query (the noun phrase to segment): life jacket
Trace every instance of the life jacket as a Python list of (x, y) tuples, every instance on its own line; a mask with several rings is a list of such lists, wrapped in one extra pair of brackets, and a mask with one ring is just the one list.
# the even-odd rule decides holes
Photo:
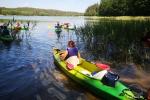
[(75, 46), (74, 48), (67, 48), (68, 53), (67, 57), (68, 55), (68, 58), (72, 56), (77, 56), (78, 54), (78, 50)]

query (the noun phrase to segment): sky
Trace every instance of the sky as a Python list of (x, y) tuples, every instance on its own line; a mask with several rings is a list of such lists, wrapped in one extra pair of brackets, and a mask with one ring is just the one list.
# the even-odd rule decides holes
[(83, 12), (87, 9), (86, 8), (93, 4), (98, 3), (101, 1), (99, 0), (0, 0), (0, 7), (16, 8), (17, 7), (30, 7), (37, 8), (52, 9), (67, 11)]

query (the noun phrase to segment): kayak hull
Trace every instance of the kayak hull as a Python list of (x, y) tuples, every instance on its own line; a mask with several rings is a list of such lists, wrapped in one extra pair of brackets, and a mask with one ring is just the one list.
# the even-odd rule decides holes
[(13, 38), (9, 35), (5, 35), (7, 36), (0, 36), (0, 40), (4, 42), (9, 42), (13, 41)]

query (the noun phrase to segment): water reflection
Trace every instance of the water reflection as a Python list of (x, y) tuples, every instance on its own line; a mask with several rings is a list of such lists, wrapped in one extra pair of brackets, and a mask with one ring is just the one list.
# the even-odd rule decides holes
[(58, 41), (61, 35), (61, 31), (56, 31), (57, 37)]

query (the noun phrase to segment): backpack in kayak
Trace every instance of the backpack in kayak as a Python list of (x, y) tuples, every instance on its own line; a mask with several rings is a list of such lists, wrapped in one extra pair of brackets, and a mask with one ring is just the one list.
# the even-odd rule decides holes
[(118, 75), (114, 73), (109, 71), (107, 74), (105, 74), (101, 81), (103, 84), (108, 86), (115, 87), (116, 82), (118, 81), (119, 77)]

